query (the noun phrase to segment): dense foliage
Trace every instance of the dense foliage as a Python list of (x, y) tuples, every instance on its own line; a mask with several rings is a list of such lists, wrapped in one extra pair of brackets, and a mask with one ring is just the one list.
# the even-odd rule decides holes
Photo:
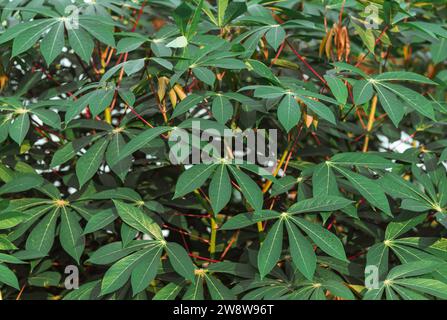
[[(3, 299), (447, 299), (447, 174), (446, 95), (447, 79), (447, 10), (446, 1), (362, 0), (207, 1), (203, 0), (0, 0), (0, 293)], [(273, 168), (260, 160), (236, 162), (230, 146), (222, 158), (206, 141), (193, 142), (198, 122), (202, 131), (210, 129), (226, 135), (252, 129), (265, 132), (264, 140), (277, 139)], [(200, 149), (218, 161), (188, 164), (173, 162), (170, 153), (181, 130), (192, 141), (188, 154)], [(68, 286), (75, 284), (79, 273), (79, 289)]]

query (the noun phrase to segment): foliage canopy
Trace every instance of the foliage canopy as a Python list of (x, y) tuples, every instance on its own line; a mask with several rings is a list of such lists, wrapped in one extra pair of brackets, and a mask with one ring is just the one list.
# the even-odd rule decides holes
[[(263, 1), (147, 0), (0, 0), (0, 279), (0, 298), (11, 299), (447, 299), (447, 174), (446, 97), (447, 77), (447, 10), (446, 1), (360, 0)], [(242, 131), (248, 129), (277, 129), (277, 162), (269, 172), (260, 161), (237, 163), (230, 157), (213, 163), (175, 164), (169, 158), (173, 134), (181, 127), (192, 138), (195, 121), (204, 129)], [(72, 265), (79, 269), (79, 290), (64, 288), (65, 268)], [(194, 147), (207, 152), (205, 143), (198, 142)], [(376, 287), (365, 286), (377, 274)]]

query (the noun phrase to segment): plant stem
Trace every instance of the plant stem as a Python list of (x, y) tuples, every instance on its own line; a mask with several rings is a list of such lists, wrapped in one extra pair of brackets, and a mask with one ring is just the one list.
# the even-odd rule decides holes
[(215, 253), (216, 249), (216, 245), (217, 227), (218, 227), (214, 218), (212, 217), (210, 218), (211, 224), (211, 234), (209, 251), (210, 251), (211, 258), (214, 258)]
[(369, 135), (372, 130), (375, 120), (375, 116), (377, 104), (377, 95), (375, 95), (372, 100), (371, 104), (371, 108), (368, 121), (367, 128), (367, 134), (365, 135), (365, 139), (362, 151), (367, 153), (369, 144), (370, 139), (370, 135)]
[(105, 110), (104, 117), (105, 115), (105, 121), (109, 124), (113, 123), (112, 122), (111, 112), (111, 108), (109, 107), (108, 106)]

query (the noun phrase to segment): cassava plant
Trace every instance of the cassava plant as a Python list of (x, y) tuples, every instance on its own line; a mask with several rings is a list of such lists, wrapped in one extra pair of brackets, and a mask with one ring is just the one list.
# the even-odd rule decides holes
[(447, 104), (447, 5), (445, 0), (328, 0), (240, 1), (218, 0), (0, 0), (0, 298), (5, 299), (300, 299), (447, 299)]

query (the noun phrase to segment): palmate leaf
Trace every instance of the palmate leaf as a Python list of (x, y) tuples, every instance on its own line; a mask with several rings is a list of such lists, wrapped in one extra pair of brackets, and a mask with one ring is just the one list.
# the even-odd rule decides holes
[(293, 222), (309, 236), (315, 243), (320, 249), (329, 255), (341, 260), (347, 260), (343, 245), (339, 239), (333, 234), (329, 231), (318, 225), (307, 221), (301, 218), (291, 216), (287, 219), (289, 219)]
[(85, 247), (85, 239), (82, 235), (82, 229), (77, 219), (77, 214), (71, 210), (67, 208), (63, 207), (61, 210), (61, 222), (59, 236), (61, 244), (65, 251), (79, 264), (80, 259)]
[(177, 198), (185, 195), (197, 189), (203, 185), (208, 178), (209, 178), (216, 168), (217, 164), (198, 164), (183, 172), (180, 176), (177, 182), (175, 191), (174, 198)]
[(43, 184), (44, 180), (42, 177), (36, 174), (20, 174), (15, 176), (13, 180), (9, 181), (0, 187), (0, 195), (9, 193), (13, 193), (22, 192), (34, 188), (41, 186)]
[(385, 194), (381, 189), (378, 183), (363, 176), (359, 174), (353, 172), (336, 166), (335, 169), (348, 179), (348, 180), (359, 193), (367, 199), (370, 204), (382, 210), (386, 214), (391, 216), (391, 210), (389, 206), (388, 200)]
[(159, 240), (163, 240), (163, 236), (160, 228), (150, 217), (143, 213), (140, 209), (136, 207), (117, 200), (113, 200), (119, 216), (125, 223), (139, 231), (152, 236)]
[(149, 142), (156, 138), (160, 135), (170, 130), (170, 127), (159, 127), (150, 129), (144, 131), (132, 139), (125, 145), (120, 154), (115, 157), (114, 159), (110, 159), (109, 164), (112, 167), (120, 161), (126, 157), (146, 146)]
[(50, 65), (54, 60), (62, 51), (64, 44), (64, 22), (60, 22), (53, 25), (50, 30), (41, 41), (40, 48), (41, 52), (44, 57), (47, 65)]
[(222, 283), (218, 278), (205, 274), (205, 280), (207, 284), (208, 289), (212, 299), (215, 300), (235, 300), (235, 297), (233, 293), (225, 286)]
[(142, 291), (149, 286), (150, 282), (154, 279), (157, 274), (158, 268), (161, 262), (160, 258), (163, 250), (163, 246), (155, 246), (148, 250), (148, 255), (145, 255), (145, 258), (140, 262), (138, 264), (132, 272), (131, 277), (131, 281), (133, 293), (135, 295)]
[(230, 170), (232, 174), (235, 178), (244, 196), (249, 204), (256, 210), (261, 210), (263, 202), (263, 196), (262, 192), (258, 186), (250, 177), (240, 170), (233, 166), (229, 166)]
[(426, 299), (425, 294), (431, 295), (442, 299), (446, 299), (446, 291), (447, 286), (444, 282), (427, 277), (431, 273), (441, 266), (439, 262), (427, 260), (429, 261), (422, 261), (412, 262), (401, 265), (395, 267), (389, 272), (385, 281), (381, 283), (378, 289), (370, 289), (364, 294), (364, 299), (368, 300), (381, 298), (385, 291), (387, 294), (387, 299), (396, 299), (394, 290), (405, 299)]
[(291, 214), (305, 213), (309, 212), (328, 211), (333, 211), (341, 209), (347, 206), (353, 202), (342, 197), (334, 196), (327, 195), (325, 196), (321, 196), (309, 199), (302, 200), (294, 204), (289, 208), (287, 212)]
[(296, 100), (294, 96), (290, 94), (284, 96), (278, 107), (277, 114), (278, 119), (283, 126), (288, 133), (295, 125), (297, 125), (301, 117), (301, 112), (300, 107)]
[(378, 155), (369, 153), (346, 152), (344, 153), (339, 153), (335, 155), (331, 158), (330, 163), (334, 163), (338, 166), (346, 166), (350, 167), (354, 165), (357, 166), (367, 167), (373, 169), (386, 169), (394, 167), (395, 165), (393, 162)]
[(233, 116), (233, 107), (229, 99), (224, 96), (220, 94), (218, 94), (214, 99), (212, 105), (212, 112), (213, 116), (219, 123), (224, 124)]
[(346, 104), (348, 97), (348, 90), (346, 86), (343, 82), (343, 81), (336, 77), (332, 76), (325, 76), (324, 78), (327, 82), (328, 85), (336, 99), (340, 104)]
[(78, 161), (76, 165), (76, 174), (78, 178), (80, 186), (82, 186), (94, 176), (99, 168), (103, 160), (106, 149), (109, 142), (108, 139), (102, 139), (94, 144)]
[(373, 86), (370, 81), (362, 80), (358, 80), (353, 87), (353, 91), (354, 101), (357, 105), (360, 105), (365, 103), (371, 100), (373, 96)]
[(189, 256), (183, 247), (176, 243), (170, 241), (165, 248), (169, 258), (170, 263), (176, 272), (182, 276), (186, 279), (194, 283), (195, 281), (195, 274), (194, 272), (196, 268), (195, 267)]
[(125, 257), (114, 264), (109, 268), (105, 274), (101, 284), (101, 295), (105, 295), (115, 291), (119, 289), (128, 281), (131, 276), (132, 272), (140, 262), (147, 258), (151, 256), (153, 252), (148, 249), (144, 250), (140, 250), (132, 254)]
[(174, 300), (181, 290), (182, 286), (178, 284), (174, 283), (171, 282), (158, 291), (154, 297), (153, 296), (153, 300)]
[(92, 54), (94, 47), (94, 43), (92, 37), (84, 30), (80, 28), (76, 29), (77, 28), (70, 28), (67, 30), (68, 36), (68, 41), (72, 49), (78, 54), (81, 59), (87, 63), (90, 63), (90, 58)]
[(262, 279), (274, 268), (280, 257), (282, 249), (283, 233), (283, 219), (278, 219), (269, 231), (265, 239), (261, 245), (261, 247), (258, 253), (258, 268)]
[(14, 272), (4, 265), (0, 263), (0, 283), (2, 283), (12, 287), (18, 290), (20, 290), (20, 288), (18, 280)]
[(227, 205), (230, 200), (232, 191), (231, 182), (226, 165), (222, 164), (217, 167), (217, 168), (213, 174), (209, 189), (209, 195), (211, 203), (212, 208), (215, 215), (216, 215)]
[(265, 36), (267, 41), (272, 47), (276, 52), (283, 41), (284, 41), (286, 34), (284, 30), (281, 26), (277, 25), (274, 26), (273, 26), (266, 32)]
[(104, 210), (93, 215), (93, 216), (88, 222), (84, 229), (83, 234), (86, 234), (91, 233), (100, 229), (108, 225), (114, 221), (118, 216), (118, 215), (113, 212), (114, 211), (110, 209), (106, 209)]
[[(67, 1), (0, 0), (2, 26), (0, 30), (0, 261), (0, 299), (45, 297), (72, 300), (96, 299), (127, 300), (231, 300), (337, 300), (341, 299), (446, 300), (447, 266), (447, 176), (444, 163), (447, 158), (445, 127), (447, 74), (445, 63), (446, 32), (443, 1), (400, 6), (398, 1), (375, 1), (380, 31), (365, 29), (360, 22), (338, 24), (363, 15), (366, 5), (352, 1), (250, 1), (135, 1), (126, 6), (110, 0), (65, 7)], [(63, 291), (65, 277), (63, 267), (72, 263), (86, 266), (79, 269), (80, 289)], [(187, 164), (171, 158), (180, 141), (185, 148), (174, 154), (185, 161), (192, 148), (215, 159)], [(235, 135), (255, 132), (254, 146), (249, 135), (243, 141), (244, 150), (237, 150)], [(367, 289), (375, 273), (378, 268), (378, 289)], [(268, 156), (263, 151), (262, 142), (269, 140)], [(200, 136), (195, 130), (200, 123)]]
[(54, 208), (51, 212), (45, 215), (45, 216), (37, 225), (32, 231), (28, 237), (26, 243), (26, 249), (32, 251), (38, 252), (42, 256), (46, 256), (52, 248), (54, 241), (56, 229), (56, 223), (60, 213), (60, 208)]
[(26, 114), (21, 114), (17, 116), (9, 126), (9, 134), (12, 139), (18, 144), (21, 145), (27, 134), (30, 127), (30, 122), (29, 115), (25, 113)]
[(307, 279), (312, 280), (316, 267), (316, 257), (313, 248), (311, 244), (301, 233), (296, 226), (289, 221), (287, 218), (285, 223), (287, 228), (290, 250), (292, 260), (297, 267), (300, 271)]
[(204, 278), (199, 275), (197, 275), (195, 280), (192, 284), (188, 286), (188, 288), (182, 298), (184, 300), (204, 300)]

